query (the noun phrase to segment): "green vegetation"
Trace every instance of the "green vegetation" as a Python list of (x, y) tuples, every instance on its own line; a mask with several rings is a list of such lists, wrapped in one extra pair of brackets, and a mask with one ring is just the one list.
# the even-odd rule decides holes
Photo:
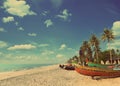
[[(111, 46), (109, 45), (111, 40), (112, 41), (114, 38), (113, 32), (111, 30), (105, 29), (104, 28), (104, 33), (102, 35), (102, 40), (106, 41), (107, 40), (109, 47)], [(110, 52), (110, 58), (112, 64), (112, 55), (111, 50), (109, 50)]]
[[(90, 41), (83, 41), (83, 42), (81, 46), (80, 45), (79, 56), (75, 56), (69, 59), (68, 62), (69, 63), (78, 63), (82, 64), (88, 60), (91, 62), (102, 64), (101, 63), (102, 61), (105, 65), (108, 60), (109, 62), (109, 63), (113, 64), (115, 62), (117, 65), (118, 63), (119, 58), (120, 60), (120, 54), (118, 48), (117, 50), (113, 49), (110, 49), (103, 51), (100, 49), (100, 41), (95, 34), (92, 34), (89, 40)], [(110, 47), (110, 42), (115, 38), (112, 31), (108, 29), (104, 29), (103, 33), (101, 37), (101, 40), (109, 42), (108, 43), (108, 47)]]

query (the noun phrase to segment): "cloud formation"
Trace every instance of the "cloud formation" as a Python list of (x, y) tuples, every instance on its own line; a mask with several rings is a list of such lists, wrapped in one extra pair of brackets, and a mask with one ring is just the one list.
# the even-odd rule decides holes
[(8, 46), (8, 44), (6, 42), (2, 41), (0, 41), (0, 48), (3, 48)]
[(69, 12), (67, 9), (64, 9), (60, 15), (57, 15), (57, 17), (64, 20), (64, 21), (68, 21), (69, 19), (68, 18), (73, 15), (70, 13)]
[(54, 51), (46, 50), (42, 52), (41, 55), (51, 55), (55, 53)]
[(56, 58), (64, 58), (64, 55), (60, 54), (58, 54), (57, 53)]
[(24, 28), (23, 27), (19, 27), (18, 29), (17, 27), (17, 30), (22, 31), (24, 31)]
[(28, 36), (31, 36), (34, 37), (38, 35), (35, 33), (28, 33)]
[(0, 56), (4, 55), (3, 54), (3, 52), (0, 52)]
[(119, 39), (115, 39), (114, 41), (109, 44), (107, 44), (108, 49), (120, 49), (120, 40)]
[(5, 29), (0, 27), (0, 32), (6, 32), (6, 30)]
[(120, 36), (120, 21), (116, 21), (115, 23), (114, 21), (112, 28), (111, 28), (113, 32), (114, 36), (115, 34), (115, 39), (113, 40), (114, 41), (109, 44), (107, 44), (107, 48), (110, 49), (119, 49), (120, 48), (119, 44), (120, 46), (120, 38), (119, 40)]
[(47, 19), (44, 23), (46, 25), (47, 29), (48, 27), (53, 25), (53, 23), (51, 19)]
[(15, 24), (17, 27), (19, 23), (17, 22), (15, 22)]
[(30, 6), (28, 4), (27, 5), (25, 0), (5, 0), (4, 4), (3, 2), (3, 7), (6, 11), (7, 12), (10, 14), (17, 16), (22, 17), (29, 15), (36, 15), (36, 13), (30, 10)]
[(49, 46), (49, 44), (40, 44), (39, 47), (45, 47)]
[(29, 44), (22, 44), (20, 45), (15, 45), (8, 48), (8, 50), (26, 50), (35, 49), (36, 47), (36, 46)]
[(120, 21), (117, 21), (113, 23), (112, 30), (114, 34), (114, 35), (118, 37), (119, 36), (120, 38)]
[(64, 44), (62, 44), (59, 49), (62, 50), (66, 48), (67, 46)]
[(5, 23), (11, 22), (14, 21), (14, 17), (10, 16), (6, 17), (3, 17), (2, 21)]
[(41, 14), (44, 16), (48, 16), (46, 15), (50, 12), (48, 11), (43, 11)]

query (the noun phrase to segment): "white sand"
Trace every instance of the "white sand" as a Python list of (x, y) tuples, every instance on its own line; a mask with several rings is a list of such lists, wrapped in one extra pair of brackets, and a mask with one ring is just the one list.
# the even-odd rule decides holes
[(59, 68), (58, 65), (52, 65), (54, 66), (50, 66), (38, 68), (27, 70), (18, 71), (12, 72), (0, 73), (0, 86), (119, 86), (120, 84), (120, 78), (100, 79), (102, 80), (92, 80), (91, 77), (78, 74), (76, 71), (70, 71), (64, 70)]

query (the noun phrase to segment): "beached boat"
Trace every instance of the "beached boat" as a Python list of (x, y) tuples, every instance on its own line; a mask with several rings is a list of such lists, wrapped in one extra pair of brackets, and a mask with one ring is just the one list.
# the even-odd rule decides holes
[(93, 67), (104, 68), (112, 68), (116, 65), (112, 64), (104, 65), (105, 64), (100, 64), (92, 62), (89, 62), (87, 63), (89, 67)]
[(111, 77), (119, 77), (120, 75), (120, 70), (115, 70), (112, 68), (103, 68), (93, 67), (78, 65), (76, 65), (75, 70), (79, 73), (85, 75), (94, 77), (95, 76)]
[(61, 65), (60, 63), (59, 67), (66, 70), (75, 70), (75, 67), (71, 65)]

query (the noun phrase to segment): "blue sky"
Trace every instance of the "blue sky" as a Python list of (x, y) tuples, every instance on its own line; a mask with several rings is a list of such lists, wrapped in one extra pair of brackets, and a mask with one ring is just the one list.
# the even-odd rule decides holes
[[(111, 48), (119, 48), (119, 44), (120, 40), (119, 41), (120, 34), (119, 36), (120, 30), (119, 32), (120, 26), (120, 1), (118, 0), (1, 0), (0, 3), (0, 63), (57, 63), (66, 61), (69, 58), (75, 55), (78, 55), (78, 51), (81, 44), (83, 40), (88, 40), (91, 34), (93, 33), (97, 35), (97, 37), (100, 37), (105, 27), (113, 30), (114, 34), (117, 38), (111, 44)], [(107, 48), (106, 44), (101, 42), (101, 47), (103, 50)]]

